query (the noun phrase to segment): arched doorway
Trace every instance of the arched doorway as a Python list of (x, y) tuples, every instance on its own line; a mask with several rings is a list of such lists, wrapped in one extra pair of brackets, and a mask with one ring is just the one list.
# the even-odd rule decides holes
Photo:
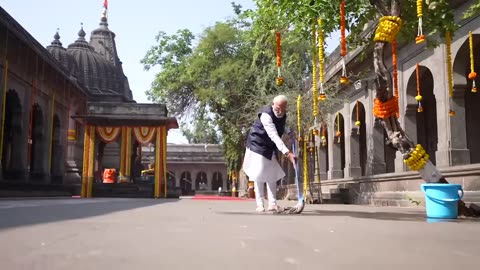
[(222, 174), (220, 172), (216, 172), (213, 174), (212, 185), (212, 190), (218, 190), (219, 187), (222, 187), (223, 189), (223, 181)]
[[(474, 33), (472, 37), (474, 61), (474, 69), (477, 74), (475, 81), (477, 92), (472, 92), (473, 82), (468, 76), (470, 72), (470, 52), (468, 35), (457, 53), (453, 62), (454, 88), (455, 94), (453, 98), (453, 109), (456, 113), (455, 117), (450, 117), (451, 141), (452, 155), (451, 153), (452, 165), (456, 165), (468, 163), (468, 157), (471, 163), (480, 163), (480, 141), (477, 139), (480, 138), (480, 121), (478, 117), (480, 113), (480, 79), (479, 72), (480, 66), (479, 55), (480, 57), (480, 35)], [(459, 152), (467, 150), (464, 148), (468, 149), (469, 155)], [(463, 112), (465, 115), (463, 118)]]
[(31, 132), (31, 143), (30, 150), (31, 148), (30, 157), (30, 176), (32, 180), (39, 180), (43, 177), (45, 172), (44, 167), (45, 154), (48, 148), (44, 144), (45, 131), (44, 120), (44, 116), (41, 108), (39, 104), (35, 103), (32, 109)]
[(351, 155), (350, 176), (354, 177), (367, 175), (366, 174), (367, 150), (366, 139), (365, 110), (364, 106), (361, 102), (357, 101), (353, 109), (351, 118), (352, 124), (352, 128), (350, 141), (351, 151)]
[(335, 126), (334, 132), (335, 136), (333, 142), (332, 171), (332, 179), (344, 178), (345, 158), (345, 137), (344, 122), (344, 118), (341, 113), (337, 113), (334, 119), (334, 128)]
[(181, 174), (180, 182), (180, 186), (182, 193), (182, 195), (191, 195), (192, 193), (192, 183), (191, 176), (190, 172), (186, 171)]
[(20, 167), (21, 158), (21, 154), (19, 150), (21, 146), (23, 128), (22, 123), (22, 108), (19, 96), (14, 90), (8, 90), (6, 95), (5, 120), (4, 125), (5, 129), (4, 134), (2, 161), (3, 176), (7, 179), (14, 179)]
[(195, 182), (195, 186), (196, 190), (203, 190), (208, 189), (207, 186), (207, 177), (205, 172), (202, 171), (197, 174)]
[(433, 76), (429, 69), (423, 66), (419, 65), (418, 71), (419, 75), (421, 101), (419, 106), (415, 98), (418, 94), (417, 89), (416, 70), (411, 75), (407, 85), (407, 108), (405, 129), (408, 136), (417, 143), (422, 145), (425, 150), (429, 153), (431, 162), (435, 165), (436, 161), (435, 157), (436, 155), (438, 141), (437, 124), (437, 116), (436, 99), (433, 91), (434, 85)]

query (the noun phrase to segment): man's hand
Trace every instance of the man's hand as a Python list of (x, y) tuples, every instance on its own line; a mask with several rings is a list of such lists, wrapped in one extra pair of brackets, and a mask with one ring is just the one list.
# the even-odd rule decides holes
[(292, 163), (293, 164), (295, 165), (296, 163), (297, 157), (291, 152), (290, 151), (287, 155), (287, 157)]

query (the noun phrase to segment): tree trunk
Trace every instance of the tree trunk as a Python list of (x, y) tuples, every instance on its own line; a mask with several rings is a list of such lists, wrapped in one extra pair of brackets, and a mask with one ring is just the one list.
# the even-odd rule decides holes
[[(380, 42), (376, 41), (374, 45), (374, 68), (376, 75), (377, 88), (376, 89), (376, 98), (383, 102), (385, 102), (389, 100), (394, 96), (392, 78), (384, 62), (384, 49), (387, 42)], [(415, 149), (415, 143), (406, 135), (399, 122), (395, 114), (391, 117), (384, 119), (379, 119), (386, 131), (390, 142), (396, 149), (402, 153), (404, 159), (407, 159)], [(448, 183), (441, 173), (429, 159), (424, 167), (418, 171), (422, 178), (428, 183)], [(390, 9), (387, 7), (385, 1), (379, 0), (370, 0), (371, 4), (375, 7), (382, 16), (400, 16), (401, 12), (399, 0), (392, 0)], [(463, 201), (459, 201), (459, 214), (468, 216), (479, 215), (473, 209), (467, 208)]]

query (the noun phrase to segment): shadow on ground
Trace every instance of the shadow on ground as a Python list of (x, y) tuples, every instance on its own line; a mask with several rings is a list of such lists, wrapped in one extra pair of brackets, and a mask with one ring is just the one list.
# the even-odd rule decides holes
[[(16, 199), (12, 200), (0, 200), (0, 231), (9, 228), (39, 224), (60, 221), (78, 219), (101, 215), (161, 204), (175, 202), (180, 199), (67, 199), (60, 200), (50, 199), (47, 203), (43, 202), (47, 200), (23, 200)], [(24, 204), (20, 206), (15, 205), (14, 202), (19, 202)], [(10, 201), (13, 207), (6, 207)], [(82, 200), (77, 203), (73, 202), (75, 200)]]
[(425, 213), (411, 212), (396, 212), (378, 211), (374, 212), (358, 211), (332, 210), (311, 210), (307, 211), (304, 211), (300, 214), (278, 214), (270, 213), (242, 212), (216, 212), (220, 214), (233, 215), (246, 215), (269, 216), (275, 216), (282, 217), (289, 216), (303, 218), (323, 216), (326, 217), (349, 217), (361, 219), (370, 219), (392, 221), (402, 221), (433, 222), (480, 222), (480, 219), (476, 218), (468, 218), (460, 217), (456, 219), (447, 220), (443, 219), (435, 219), (427, 218)]

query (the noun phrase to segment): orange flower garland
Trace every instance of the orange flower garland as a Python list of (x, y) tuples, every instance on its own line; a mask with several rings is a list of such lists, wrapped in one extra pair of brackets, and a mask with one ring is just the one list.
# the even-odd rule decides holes
[(346, 74), (345, 57), (347, 55), (346, 42), (346, 37), (345, 30), (346, 26), (345, 9), (345, 0), (342, 0), (340, 6), (340, 20), (341, 20), (340, 24), (341, 36), (341, 46), (342, 66), (342, 74), (340, 79), (340, 83), (343, 84), (348, 84), (349, 80)]
[(422, 109), (421, 101), (423, 97), (421, 96), (420, 87), (420, 82), (419, 69), (419, 65), (417, 62), (416, 67), (416, 80), (417, 92), (417, 96), (415, 98), (418, 103), (418, 107), (417, 112), (423, 112), (423, 107)]
[(283, 78), (281, 74), (281, 61), (282, 63), (281, 54), (281, 34), (280, 32), (276, 32), (276, 55), (277, 69), (278, 73), (277, 76), (276, 83), (278, 86), (282, 86), (283, 84)]
[(472, 87), (471, 92), (476, 93), (477, 91), (475, 81), (477, 74), (474, 70), (474, 63), (473, 44), (473, 40), (472, 31), (469, 31), (469, 39), (470, 57), (470, 67), (471, 71), (468, 76), (468, 78), (472, 80)]
[(374, 108), (373, 112), (375, 117), (385, 119), (397, 114), (398, 108), (398, 102), (397, 97), (394, 96), (389, 100), (383, 103), (378, 99), (374, 99)]
[(325, 122), (322, 122), (322, 129), (321, 144), (322, 146), (326, 146), (327, 144), (326, 135), (326, 131), (327, 133)]
[[(398, 81), (398, 76), (397, 57), (397, 50), (396, 37), (392, 42), (392, 56), (393, 76), (393, 80), (394, 94), (396, 98), (397, 96), (397, 102), (399, 98)], [(399, 111), (397, 111), (396, 116), (398, 119), (399, 117)]]

